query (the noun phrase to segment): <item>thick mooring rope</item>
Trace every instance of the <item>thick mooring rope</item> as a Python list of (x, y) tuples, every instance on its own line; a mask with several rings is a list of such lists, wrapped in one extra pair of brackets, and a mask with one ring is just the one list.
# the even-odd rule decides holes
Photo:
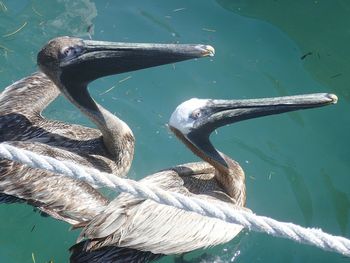
[(198, 213), (205, 216), (217, 218), (229, 223), (239, 224), (248, 229), (253, 231), (266, 233), (273, 236), (290, 239), (305, 244), (313, 245), (322, 249), (339, 253), (350, 257), (350, 240), (343, 237), (330, 235), (319, 229), (310, 228), (306, 228), (290, 223), (279, 222), (270, 218), (256, 215), (246, 211), (241, 208), (234, 209), (225, 205), (215, 206), (209, 203), (196, 198), (190, 198), (178, 193), (164, 191), (158, 187), (150, 186), (128, 179), (120, 178), (114, 175), (101, 172), (95, 169), (85, 167), (66, 161), (60, 161), (51, 157), (41, 155), (14, 147), (5, 143), (0, 143), (0, 158), (3, 158), (22, 163), (34, 168), (44, 169), (49, 171), (78, 179), (83, 180), (95, 186), (106, 187), (110, 188), (116, 191), (126, 192), (140, 198), (149, 199), (159, 203)]

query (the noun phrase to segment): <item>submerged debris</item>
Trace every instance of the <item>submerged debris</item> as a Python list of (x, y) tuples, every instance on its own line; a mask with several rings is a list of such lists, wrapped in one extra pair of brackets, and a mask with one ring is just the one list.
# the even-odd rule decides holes
[(216, 32), (216, 30), (214, 29), (206, 28), (202, 28), (203, 31), (212, 32)]
[(14, 31), (10, 33), (4, 35), (1, 37), (5, 37), (3, 38), (9, 37), (16, 34), (22, 30), (27, 24), (27, 20), (25, 23), (24, 21), (24, 24)]
[(303, 60), (308, 56), (309, 56), (313, 54), (312, 52), (308, 52), (302, 56), (301, 57), (300, 59)]
[(187, 9), (185, 8), (176, 8), (178, 9), (174, 9), (173, 12), (177, 12), (182, 11)]
[(103, 95), (109, 92), (114, 89), (117, 85), (123, 82), (128, 80), (129, 79), (133, 77), (130, 75), (123, 79), (118, 81), (118, 83), (112, 86), (112, 87), (105, 91), (99, 94), (99, 95)]
[(8, 48), (0, 44), (0, 49), (2, 49), (7, 52), (11, 52), (13, 51)]
[(0, 2), (0, 10), (3, 10), (1, 11), (6, 12), (8, 10), (5, 4), (1, 1)]
[(32, 4), (32, 9), (34, 13), (41, 17), (43, 17), (43, 15), (36, 10)]
[(331, 76), (330, 78), (332, 79), (342, 76), (342, 73), (338, 73), (336, 74)]

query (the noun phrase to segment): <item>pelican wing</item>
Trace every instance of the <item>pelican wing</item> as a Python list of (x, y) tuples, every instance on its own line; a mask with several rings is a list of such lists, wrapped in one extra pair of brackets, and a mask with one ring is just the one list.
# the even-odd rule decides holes
[[(56, 144), (62, 143), (79, 144), (79, 141), (84, 141), (90, 144), (93, 144), (87, 140), (99, 140), (102, 134), (98, 130), (73, 124), (67, 124), (62, 122), (46, 119), (41, 116), (42, 112), (60, 93), (56, 85), (42, 72), (36, 72), (31, 75), (20, 80), (7, 87), (0, 94), (0, 141), (8, 141), (16, 140), (20, 141), (27, 140), (33, 140), (45, 143), (54, 141)], [(66, 145), (59, 145), (65, 148)]]
[(40, 115), (43, 110), (61, 93), (56, 86), (44, 73), (40, 72), (36, 72), (31, 75), (20, 80), (7, 87), (0, 95), (0, 114), (3, 115), (13, 113), (17, 113), (22, 114), (26, 116), (36, 116)]
[[(0, 159), (0, 191), (2, 194), (2, 201), (8, 203), (13, 196), (16, 202), (18, 198), (36, 207), (52, 217), (72, 224), (76, 224), (91, 220), (91, 219), (102, 211), (108, 203), (108, 199), (104, 198), (99, 192), (86, 183), (67, 177), (42, 170), (30, 168), (24, 165), (3, 159)], [(12, 142), (11, 144), (19, 147), (28, 149), (35, 152), (49, 155), (58, 159), (69, 159), (81, 164), (92, 165), (83, 157), (63, 149), (54, 148), (44, 144), (25, 142)], [(7, 198), (4, 194), (9, 195)]]
[[(57, 97), (60, 92), (56, 85), (42, 72), (37, 72), (16, 82), (5, 89), (0, 95), (0, 142), (4, 141), (18, 147), (63, 160), (69, 160), (82, 165), (91, 166), (106, 172), (119, 174), (119, 167), (106, 148), (99, 130), (52, 120), (48, 120), (41, 116), (42, 111)], [(7, 203), (19, 201), (24, 201), (36, 207), (55, 218), (74, 224), (84, 223), (92, 218), (104, 208), (109, 201), (88, 184), (48, 172), (30, 168), (4, 159), (0, 159), (0, 202)]]
[[(122, 194), (107, 206), (106, 210), (91, 221), (89, 225), (83, 230), (81, 237), (89, 238), (90, 242), (84, 248), (91, 251), (107, 246), (115, 246), (126, 247), (151, 252), (155, 254), (177, 254), (226, 242), (234, 238), (242, 230), (241, 226), (225, 223), (219, 220), (206, 217), (172, 207), (158, 204), (150, 200), (137, 199), (128, 194)], [(214, 178), (214, 168), (205, 162), (187, 164), (159, 172), (140, 181), (144, 183), (160, 187), (167, 190), (184, 194), (188, 196), (195, 196), (214, 204), (224, 202), (233, 206), (235, 202), (222, 191)]]

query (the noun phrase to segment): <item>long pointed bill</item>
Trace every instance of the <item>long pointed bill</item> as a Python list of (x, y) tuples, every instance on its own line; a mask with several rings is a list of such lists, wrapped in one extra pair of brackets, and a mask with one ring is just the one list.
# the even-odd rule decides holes
[(303, 95), (255, 99), (233, 100), (211, 100), (211, 103), (206, 107), (211, 113), (209, 117), (197, 123), (202, 129), (206, 128), (210, 130), (210, 132), (219, 127), (236, 122), (253, 118), (299, 110), (319, 107), (337, 103), (337, 96), (333, 94), (321, 93), (316, 94), (311, 94)]
[(208, 113), (207, 118), (200, 119), (195, 123), (194, 130), (185, 136), (198, 148), (206, 153), (212, 159), (224, 165), (226, 163), (214, 148), (209, 141), (209, 136), (211, 132), (220, 127), (229, 124), (248, 119), (287, 112), (324, 106), (336, 103), (338, 98), (333, 94), (320, 93), (318, 94), (313, 94), (281, 97), (257, 99), (235, 100), (210, 100), (205, 109)]
[(88, 82), (104, 76), (132, 71), (181, 61), (196, 58), (208, 56), (213, 56), (215, 52), (213, 47), (208, 45), (192, 44), (158, 44), (136, 43), (123, 43), (83, 40), (81, 42), (83, 51), (81, 55), (71, 60), (61, 62), (60, 66), (75, 77)]

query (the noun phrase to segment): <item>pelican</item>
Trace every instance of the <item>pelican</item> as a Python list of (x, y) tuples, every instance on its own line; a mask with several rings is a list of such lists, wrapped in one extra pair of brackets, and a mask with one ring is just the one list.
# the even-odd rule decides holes
[[(170, 129), (191, 151), (206, 162), (190, 163), (156, 173), (141, 180), (145, 184), (161, 187), (166, 190), (184, 194), (190, 197), (194, 196), (213, 204), (222, 204), (244, 208), (246, 200), (245, 175), (240, 165), (234, 160), (214, 147), (209, 138), (211, 133), (219, 127), (244, 120), (258, 117), (303, 109), (313, 108), (336, 103), (337, 97), (332, 94), (314, 94), (271, 98), (234, 100), (192, 99), (179, 105), (172, 114), (169, 123)], [(179, 254), (224, 243), (230, 241), (242, 230), (241, 226), (202, 216), (198, 214), (159, 204), (149, 200), (138, 199), (128, 194), (122, 194), (108, 204), (105, 210), (85, 226), (76, 245), (71, 248), (71, 262), (146, 262), (157, 258), (162, 255)], [(124, 252), (126, 248), (137, 250), (134, 254)]]
[[(93, 100), (87, 89), (87, 85), (92, 81), (105, 76), (211, 55), (214, 51), (212, 47), (204, 45), (119, 43), (86, 40), (69, 37), (58, 37), (48, 42), (38, 53), (37, 62), (39, 67), (42, 72), (38, 72), (11, 85), (0, 95), (0, 142), (5, 141), (13, 145), (62, 160), (68, 160), (114, 174), (118, 176), (125, 176), (129, 169), (134, 155), (134, 136), (128, 125)], [(88, 184), (51, 173), (30, 168), (4, 159), (0, 159), (0, 190), (2, 201), (9, 202), (19, 199), (37, 207), (42, 211), (57, 219), (73, 224), (89, 221), (107, 205), (108, 200)], [(96, 129), (45, 119), (42, 115), (42, 111), (61, 93), (98, 127)]]

